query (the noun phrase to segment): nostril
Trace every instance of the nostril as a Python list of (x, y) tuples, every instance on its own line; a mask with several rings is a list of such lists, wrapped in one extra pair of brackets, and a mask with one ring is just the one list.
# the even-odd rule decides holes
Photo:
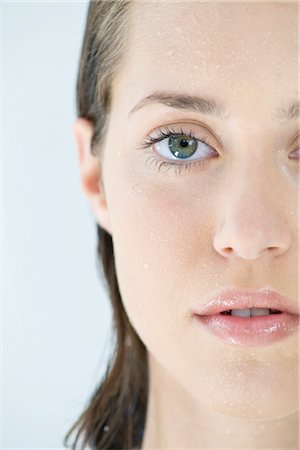
[(233, 253), (233, 249), (230, 247), (226, 247), (228, 248), (224, 248), (222, 252), (224, 256), (228, 256), (232, 254)]

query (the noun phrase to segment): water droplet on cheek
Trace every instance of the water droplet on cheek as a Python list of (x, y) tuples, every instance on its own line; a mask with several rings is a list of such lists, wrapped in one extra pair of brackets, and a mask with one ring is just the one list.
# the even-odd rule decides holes
[(164, 54), (167, 56), (172, 56), (174, 54), (174, 50), (169, 50)]

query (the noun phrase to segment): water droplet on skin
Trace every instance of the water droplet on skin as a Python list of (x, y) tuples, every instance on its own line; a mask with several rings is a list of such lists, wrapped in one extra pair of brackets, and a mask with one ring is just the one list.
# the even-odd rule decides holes
[(146, 263), (143, 264), (143, 265), (146, 270), (149, 269), (149, 265)]
[(168, 56), (172, 56), (174, 54), (174, 50), (168, 50), (165, 55)]

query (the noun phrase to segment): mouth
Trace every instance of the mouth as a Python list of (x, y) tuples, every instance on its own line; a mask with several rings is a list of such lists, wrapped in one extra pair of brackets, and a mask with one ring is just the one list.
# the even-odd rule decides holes
[(289, 335), (298, 329), (300, 322), (300, 317), (297, 304), (286, 298), (275, 291), (265, 288), (258, 291), (238, 291), (228, 290), (211, 299), (206, 305), (199, 309), (193, 314), (196, 324), (207, 330), (211, 333), (223, 339), (228, 343), (243, 346), (258, 346), (270, 344)]

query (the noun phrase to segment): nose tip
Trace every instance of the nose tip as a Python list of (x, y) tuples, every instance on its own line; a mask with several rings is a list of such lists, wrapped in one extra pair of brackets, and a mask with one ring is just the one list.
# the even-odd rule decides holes
[(287, 251), (287, 250), (291, 244), (291, 237), (287, 226), (282, 226), (278, 221), (276, 226), (271, 227), (263, 226), (260, 229), (248, 226), (248, 227), (239, 226), (238, 222), (233, 223), (233, 219), (230, 219), (225, 222), (223, 226), (216, 234), (214, 238), (214, 249), (222, 256), (228, 258), (238, 257), (247, 260), (253, 260), (261, 257), (267, 255), (275, 257), (280, 255)]

